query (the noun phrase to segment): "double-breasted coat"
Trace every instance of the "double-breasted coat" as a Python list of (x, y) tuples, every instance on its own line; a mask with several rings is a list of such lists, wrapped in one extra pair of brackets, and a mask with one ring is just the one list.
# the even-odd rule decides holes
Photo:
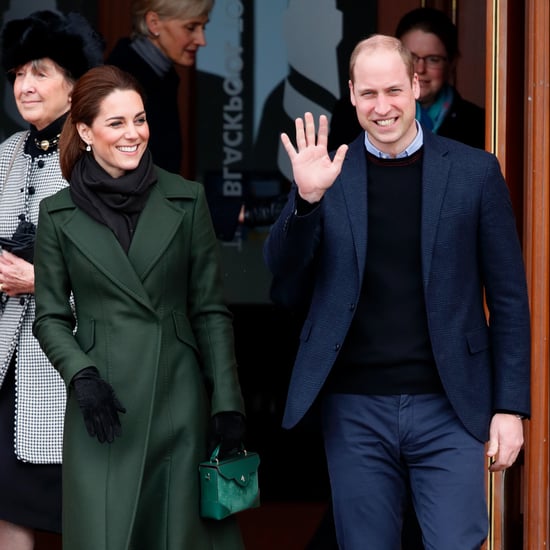
[[(141, 214), (127, 255), (109, 228), (97, 222), (75, 206), (67, 189), (42, 202), (35, 257), (37, 310), (34, 331), (49, 359), (65, 380), (69, 390), (64, 433), (63, 506), (63, 542), (65, 550), (183, 549), (210, 550), (241, 548), (240, 536), (234, 520), (215, 522), (199, 518), (198, 463), (205, 459), (207, 422), (211, 414), (227, 410), (244, 411), (234, 355), (231, 316), (224, 304), (218, 250), (202, 186), (157, 168), (158, 179)], [(93, 365), (112, 386), (127, 412), (121, 415), (122, 435), (111, 444), (102, 444), (88, 435), (69, 381), (79, 370)], [(72, 314), (67, 305), (67, 295), (73, 291), (79, 328), (74, 336)]]

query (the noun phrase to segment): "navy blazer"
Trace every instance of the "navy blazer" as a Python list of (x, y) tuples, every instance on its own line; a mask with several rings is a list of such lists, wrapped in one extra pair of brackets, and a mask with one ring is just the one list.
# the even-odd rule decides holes
[[(524, 265), (508, 190), (495, 155), (425, 131), (422, 184), (421, 259), (424, 294), (430, 338), (437, 367), (446, 395), (466, 429), (480, 441), (487, 441), (491, 416), (498, 411), (513, 411), (526, 415), (530, 414), (530, 321)], [(283, 423), (287, 429), (297, 424), (309, 410), (319, 395), (347, 334), (360, 296), (368, 243), (367, 226), (368, 207), (367, 194), (368, 179), (363, 133), (350, 145), (340, 174), (317, 208), (306, 216), (296, 216), (294, 188), (283, 211), (271, 230), (264, 248), (265, 260), (276, 281), (286, 287), (286, 296), (307, 296), (309, 301), (289, 388)], [(484, 297), (491, 317), (488, 323), (484, 307)]]

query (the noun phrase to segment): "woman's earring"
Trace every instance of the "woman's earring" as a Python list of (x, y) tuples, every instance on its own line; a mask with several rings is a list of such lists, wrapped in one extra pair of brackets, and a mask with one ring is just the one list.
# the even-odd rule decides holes
[(87, 152), (90, 152), (92, 149), (90, 144), (87, 144), (85, 149), (86, 149)]

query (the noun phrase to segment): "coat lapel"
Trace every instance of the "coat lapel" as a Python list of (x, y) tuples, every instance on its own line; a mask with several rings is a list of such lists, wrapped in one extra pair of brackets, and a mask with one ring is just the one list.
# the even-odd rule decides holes
[(169, 244), (183, 217), (183, 213), (171, 206), (155, 187), (151, 192), (147, 205), (141, 215), (128, 255), (126, 255), (115, 236), (109, 228), (97, 222), (77, 208), (63, 228), (67, 236), (100, 271), (123, 291), (131, 295), (145, 306), (153, 309), (147, 293), (142, 283), (143, 279)]
[(434, 141), (428, 131), (424, 131), (424, 152), (422, 186), (422, 211), (421, 232), (422, 264), (424, 288), (427, 289), (431, 267), (436, 236), (442, 205), (449, 179), (450, 162), (447, 156), (447, 150), (442, 148), (440, 144)]
[(157, 263), (171, 242), (185, 215), (185, 211), (175, 207), (162, 195), (156, 185), (151, 191), (148, 201), (141, 215), (129, 250), (128, 257), (141, 281), (143, 281)]
[(104, 225), (95, 221), (80, 209), (76, 209), (63, 228), (66, 235), (94, 266), (122, 290), (130, 294), (136, 299), (148, 307), (151, 307), (147, 295), (128, 258), (111, 230)]

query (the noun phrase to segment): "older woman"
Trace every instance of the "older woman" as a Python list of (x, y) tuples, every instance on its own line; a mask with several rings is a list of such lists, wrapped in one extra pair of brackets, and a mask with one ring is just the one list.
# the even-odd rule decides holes
[[(71, 186), (41, 202), (36, 254), (37, 310), (34, 331), (49, 359), (70, 388), (66, 411), (63, 457), (63, 537), (65, 550), (96, 550), (103, 548), (122, 550), (236, 550), (242, 548), (238, 527), (232, 517), (218, 522), (200, 519), (198, 465), (219, 442), (225, 452), (241, 445), (244, 434), (243, 407), (233, 347), (231, 316), (224, 304), (218, 250), (202, 186), (155, 167), (148, 146), (149, 130), (140, 88), (132, 76), (111, 65), (91, 69), (75, 85), (70, 113), (61, 136), (61, 168)], [(75, 321), (67, 300), (73, 291), (79, 328), (74, 336)]]
[(21, 19), (9, 21), (1, 33), (2, 65), (12, 83), (17, 108), (25, 121), (29, 123), (29, 129), (15, 134), (0, 145), (0, 274), (0, 548), (18, 550), (34, 548), (34, 529), (59, 532), (61, 528), (61, 454), (65, 392), (64, 384), (43, 353), (31, 332), (35, 311), (34, 291), (33, 238), (40, 200), (68, 185), (59, 168), (58, 139), (66, 116), (75, 79), (102, 60), (102, 42), (83, 18), (76, 14), (64, 15), (41, 10)]

